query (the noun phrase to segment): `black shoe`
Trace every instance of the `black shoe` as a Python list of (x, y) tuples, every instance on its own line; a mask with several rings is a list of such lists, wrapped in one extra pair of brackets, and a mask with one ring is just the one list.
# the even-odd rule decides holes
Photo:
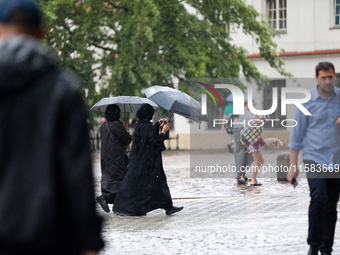
[(102, 209), (106, 212), (109, 213), (110, 211), (109, 207), (107, 203), (103, 197), (102, 194), (101, 196), (97, 196), (96, 198), (97, 202), (101, 205)]
[(318, 255), (318, 249), (314, 247), (310, 246), (310, 248), (307, 255)]
[(170, 215), (180, 211), (185, 207), (181, 206), (183, 207), (178, 207), (172, 206), (171, 208), (166, 210), (166, 215)]

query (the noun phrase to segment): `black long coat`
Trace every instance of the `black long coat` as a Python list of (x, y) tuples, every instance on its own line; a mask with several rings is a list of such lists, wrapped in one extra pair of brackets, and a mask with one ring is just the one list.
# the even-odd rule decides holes
[(159, 134), (159, 122), (153, 125), (150, 123), (139, 123), (140, 127), (140, 135), (136, 136), (134, 133), (130, 157), (130, 163), (127, 174), (121, 183), (119, 189), (113, 209), (116, 214), (130, 216), (139, 215), (143, 215), (155, 209), (160, 208), (166, 209), (172, 207), (172, 200), (163, 167), (161, 151), (165, 150), (164, 141), (166, 137), (163, 133)]
[(120, 121), (110, 121), (102, 124), (100, 129), (101, 141), (101, 165), (102, 173), (101, 186), (102, 194), (107, 203), (113, 203), (114, 201), (121, 181), (124, 177), (127, 171), (128, 161), (126, 154), (126, 146), (130, 144), (132, 139), (131, 135), (127, 131), (123, 125)]

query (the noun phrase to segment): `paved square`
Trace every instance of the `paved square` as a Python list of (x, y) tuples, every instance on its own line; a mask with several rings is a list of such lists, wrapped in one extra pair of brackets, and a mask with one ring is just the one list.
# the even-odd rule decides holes
[[(125, 254), (231, 254), (239, 255), (256, 254), (260, 255), (287, 254), (307, 254), (308, 248), (306, 241), (308, 222), (307, 214), (309, 202), (309, 190), (306, 178), (299, 178), (299, 186), (295, 189), (289, 184), (266, 178), (258, 178), (264, 185), (260, 187), (255, 187), (236, 185), (235, 179), (227, 178), (190, 178), (190, 152), (165, 152), (163, 156), (163, 163), (174, 204), (178, 206), (184, 206), (184, 210), (171, 216), (166, 216), (164, 210), (155, 210), (142, 217), (128, 217), (118, 216), (111, 212), (107, 214), (97, 205), (98, 211), (105, 219), (103, 235), (107, 245), (100, 255)], [(96, 193), (100, 194), (100, 163), (96, 154), (94, 166)], [(225, 157), (226, 163), (233, 164), (233, 155), (226, 152), (211, 154), (217, 158)], [(266, 164), (275, 164), (276, 156), (284, 150), (269, 154), (264, 153)], [(334, 254), (340, 254), (340, 232), (338, 227), (335, 235)]]

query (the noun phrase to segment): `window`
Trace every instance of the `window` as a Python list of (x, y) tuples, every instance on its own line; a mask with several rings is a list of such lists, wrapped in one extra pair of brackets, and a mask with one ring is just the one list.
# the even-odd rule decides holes
[(276, 87), (278, 90), (278, 100), (277, 108), (271, 115), (270, 113), (269, 119), (278, 119), (281, 121), (267, 121), (265, 125), (265, 129), (267, 130), (280, 129), (285, 129), (285, 127), (282, 127), (281, 122), (282, 120), (286, 119), (285, 116), (281, 115), (281, 88), (286, 87), (286, 80), (270, 80), (270, 85), (264, 88), (263, 93), (263, 99), (264, 97), (263, 105), (263, 109), (266, 110), (270, 109), (272, 105), (273, 101), (272, 96), (273, 96), (272, 92), (272, 88)]
[(334, 25), (336, 26), (340, 26), (340, 0), (334, 0)]
[[(267, 0), (267, 14), (269, 19), (268, 21), (271, 26), (276, 30), (286, 30), (287, 26), (287, 5), (286, 0)], [(335, 0), (339, 1), (340, 3), (340, 0)]]

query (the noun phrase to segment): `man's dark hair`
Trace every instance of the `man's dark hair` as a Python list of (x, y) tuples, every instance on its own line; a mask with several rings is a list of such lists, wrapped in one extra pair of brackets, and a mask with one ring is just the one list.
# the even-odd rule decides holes
[(317, 78), (319, 74), (320, 69), (321, 70), (325, 70), (326, 71), (331, 69), (332, 68), (335, 75), (335, 70), (334, 65), (330, 62), (319, 62), (319, 63), (316, 67), (315, 69)]

